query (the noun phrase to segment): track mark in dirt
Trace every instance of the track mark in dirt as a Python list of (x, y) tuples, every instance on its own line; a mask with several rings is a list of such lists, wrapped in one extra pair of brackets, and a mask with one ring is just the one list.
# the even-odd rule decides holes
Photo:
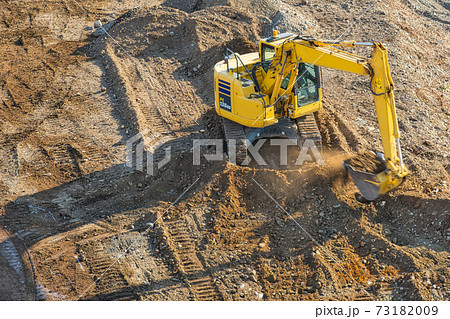
[(98, 280), (94, 291), (102, 292), (91, 298), (92, 300), (108, 300), (112, 301), (129, 300), (139, 300), (138, 296), (129, 285), (118, 266), (113, 259), (104, 254), (104, 246), (100, 243), (97, 243), (91, 250), (88, 260), (88, 264), (90, 268), (90, 273), (94, 274), (94, 280)]
[(180, 269), (185, 275), (190, 289), (194, 295), (196, 300), (204, 301), (209, 300), (223, 300), (223, 297), (213, 282), (211, 277), (207, 274), (200, 260), (198, 259), (196, 251), (195, 244), (189, 236), (189, 230), (184, 219), (179, 219), (165, 222), (165, 227), (173, 245), (169, 245), (171, 248)]
[(2, 278), (3, 284), (0, 288), (0, 300), (32, 300), (30, 293), (26, 276), (27, 276), (27, 267), (23, 264), (20, 251), (15, 245), (12, 240), (11, 234), (0, 227), (0, 278)]
[[(122, 113), (128, 114), (129, 122), (127, 126), (135, 126), (131, 134), (144, 133), (146, 129), (150, 130), (152, 139), (145, 143), (147, 148), (155, 152), (153, 160), (160, 161), (165, 155), (165, 149), (170, 147), (171, 154), (180, 154), (188, 150), (193, 135), (189, 132), (180, 133), (180, 127), (185, 125), (183, 118), (195, 125), (195, 119), (188, 113), (183, 113), (180, 109), (178, 102), (173, 96), (185, 96), (187, 88), (180, 85), (170, 74), (171, 70), (160, 71), (167, 65), (159, 63), (157, 72), (147, 68), (144, 64), (133, 59), (122, 61), (120, 57), (116, 55), (113, 48), (109, 44), (106, 48), (107, 56), (106, 61), (110, 66), (110, 77), (119, 80), (123, 85), (119, 92), (119, 97), (126, 107)], [(161, 134), (163, 135), (164, 143), (158, 150), (154, 151), (152, 147), (160, 146)], [(194, 103), (199, 104), (201, 103), (197, 97)], [(156, 63), (161, 62), (157, 58)], [(193, 99), (196, 94), (192, 94)]]
[(61, 144), (60, 145), (56, 145), (50, 148), (49, 147), (49, 152), (54, 159), (55, 164), (62, 170), (70, 172), (75, 171), (78, 176), (81, 176), (81, 171), (77, 159), (80, 159), (80, 154), (76, 152), (76, 150), (71, 145)]

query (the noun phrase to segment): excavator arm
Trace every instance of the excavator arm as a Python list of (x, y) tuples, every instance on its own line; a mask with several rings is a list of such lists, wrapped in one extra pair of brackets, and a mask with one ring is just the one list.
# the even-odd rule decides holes
[[(284, 94), (279, 94), (281, 81), (290, 74), (296, 75), (298, 63), (307, 63), (363, 75), (369, 76), (371, 89), (374, 99), (383, 148), (386, 170), (376, 174), (357, 170), (347, 163), (344, 164), (362, 195), (369, 200), (374, 200), (380, 195), (399, 186), (403, 181), (408, 172), (403, 162), (399, 140), (400, 136), (394, 100), (394, 86), (390, 74), (386, 48), (380, 43), (360, 43), (352, 41), (335, 42), (306, 39), (288, 40), (276, 47), (276, 52), (271, 64), (272, 76), (265, 76), (261, 87), (266, 89), (264, 93), (269, 94), (271, 103), (275, 103)], [(369, 46), (373, 48), (372, 59), (358, 56), (338, 48), (352, 47)], [(291, 76), (287, 93), (292, 88), (294, 76)]]

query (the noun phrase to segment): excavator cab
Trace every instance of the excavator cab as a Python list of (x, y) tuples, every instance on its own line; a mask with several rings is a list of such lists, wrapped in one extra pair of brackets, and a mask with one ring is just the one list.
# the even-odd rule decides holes
[(269, 66), (271, 61), (275, 55), (275, 48), (274, 46), (269, 44), (264, 41), (261, 41), (260, 44), (260, 56), (261, 62), (269, 62), (267, 63)]
[[(298, 65), (297, 78), (290, 88), (289, 86), (291, 74), (288, 74), (282, 81), (280, 86), (282, 90), (292, 91), (297, 101), (296, 105), (299, 107), (305, 106), (311, 103), (319, 101), (319, 89), (321, 86), (320, 68), (321, 67), (306, 63), (299, 63)], [(265, 41), (261, 41), (260, 46), (260, 57), (262, 66), (266, 74), (275, 55), (275, 47), (266, 43)]]

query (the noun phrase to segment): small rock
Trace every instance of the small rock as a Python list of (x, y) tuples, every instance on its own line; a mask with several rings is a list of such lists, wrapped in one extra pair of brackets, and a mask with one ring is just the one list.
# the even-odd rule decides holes
[(272, 283), (274, 283), (276, 281), (276, 277), (272, 274), (270, 274), (267, 278), (268, 281)]
[(111, 29), (116, 22), (116, 20), (112, 20), (102, 25), (100, 29), (100, 27), (95, 30), (92, 34), (93, 36), (98, 37), (103, 35)]
[(95, 29), (102, 27), (102, 22), (100, 20), (96, 20), (94, 23), (94, 28), (97, 28)]
[(264, 242), (260, 242), (262, 243), (258, 243), (260, 244), (258, 245), (260, 248), (264, 248), (265, 247), (265, 243)]

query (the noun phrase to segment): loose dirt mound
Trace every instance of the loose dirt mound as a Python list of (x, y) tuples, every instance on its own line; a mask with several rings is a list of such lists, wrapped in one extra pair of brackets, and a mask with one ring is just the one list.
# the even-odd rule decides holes
[[(81, 1), (92, 19), (79, 7), (57, 1), (29, 6), (5, 3), (0, 6), (2, 34), (0, 84), (0, 165), (0, 225), (8, 229), (8, 235), (0, 241), (0, 249), (16, 233), (28, 249), (36, 273), (37, 299), (145, 300), (449, 300), (449, 246), (450, 240), (448, 151), (448, 67), (448, 29), (443, 2), (394, 1), (381, 3), (369, 1), (252, 1), (167, 1), (159, 1), (148, 9), (148, 1)], [(307, 165), (301, 168), (269, 169), (261, 166), (237, 167), (224, 161), (192, 163), (192, 140), (196, 138), (222, 138), (221, 120), (214, 113), (212, 65), (224, 57), (225, 47), (241, 53), (255, 51), (258, 38), (268, 35), (274, 25), (281, 31), (292, 31), (329, 39), (380, 40), (389, 48), (405, 159), (412, 174), (402, 187), (369, 204), (355, 200), (356, 189), (342, 170), (342, 160), (368, 150), (380, 149), (379, 133), (367, 79), (324, 69), (324, 108), (317, 116), (324, 142), (324, 166)], [(154, 138), (157, 162), (165, 155), (164, 148), (171, 147), (172, 159), (152, 176), (124, 167), (126, 142), (140, 132)], [(120, 16), (107, 35), (93, 37), (93, 20), (109, 21)], [(4, 281), (13, 286), (19, 279), (12, 269), (5, 266), (8, 271)], [(16, 293), (16, 299), (28, 298), (22, 286)], [(0, 258), (1, 265), (10, 265), (14, 256)], [(0, 290), (0, 299), (9, 298)]]
[(348, 159), (344, 162), (350, 165), (355, 169), (360, 171), (372, 173), (377, 174), (385, 170), (386, 170), (386, 166), (384, 162), (377, 155), (372, 152), (367, 152), (362, 154), (361, 154)]

